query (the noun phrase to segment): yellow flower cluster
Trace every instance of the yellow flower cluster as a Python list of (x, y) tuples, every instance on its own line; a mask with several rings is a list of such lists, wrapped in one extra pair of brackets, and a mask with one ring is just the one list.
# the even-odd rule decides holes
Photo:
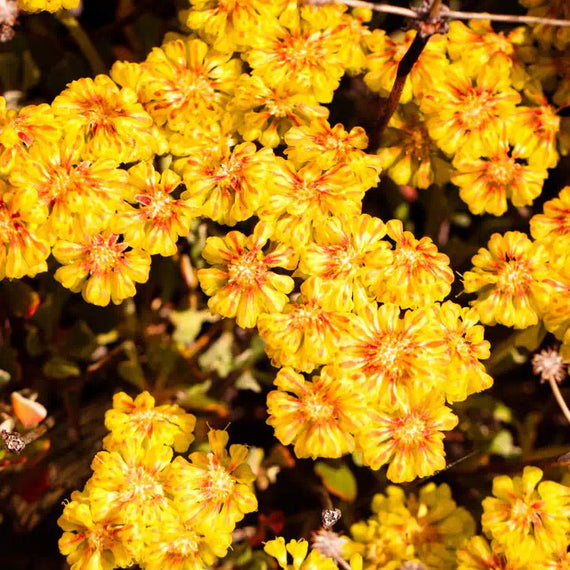
[(104, 441), (104, 450), (97, 454), (92, 463), (93, 473), (82, 492), (74, 491), (57, 524), (64, 530), (58, 545), (73, 570), (105, 570), (137, 564), (142, 568), (152, 570), (167, 569), (171, 570), (196, 569), (213, 564), (216, 558), (225, 556), (231, 542), (231, 534), (236, 524), (244, 515), (257, 509), (257, 502), (251, 486), (255, 477), (246, 461), (249, 452), (244, 445), (231, 445), (227, 452), (228, 435), (226, 431), (211, 430), (208, 435), (210, 452), (197, 451), (190, 454), (188, 460), (179, 455), (173, 460), (173, 451), (184, 453), (194, 438), (195, 417), (175, 405), (155, 406), (154, 398), (147, 392), (143, 392), (134, 400), (124, 393), (114, 395), (113, 408), (106, 413), (105, 423), (110, 432)]
[[(397, 184), (426, 188), (434, 183), (442, 184), (450, 180), (459, 190), (459, 195), (473, 214), (487, 213), (499, 216), (507, 211), (509, 201), (516, 207), (531, 205), (540, 194), (549, 169), (556, 166), (561, 154), (567, 154), (570, 149), (564, 133), (566, 120), (561, 114), (570, 101), (570, 91), (561, 84), (568, 79), (567, 71), (555, 94), (551, 93), (552, 77), (557, 74), (555, 61), (562, 56), (544, 41), (536, 48), (528, 28), (517, 28), (509, 33), (495, 32), (489, 21), (472, 21), (469, 26), (454, 20), (447, 35), (432, 37), (415, 64), (404, 87), (399, 107), (389, 124), (378, 151), (382, 166)], [(376, 30), (365, 39), (368, 49), (366, 83), (374, 91), (386, 97), (393, 84), (397, 67), (415, 35), (414, 31), (389, 37), (382, 30)], [(559, 51), (567, 41), (561, 37), (556, 46)], [(524, 3), (530, 5), (550, 3), (529, 1)], [(548, 32), (552, 35), (554, 28), (548, 26)]]
[[(465, 291), (478, 294), (472, 310), (446, 300), (455, 278), (448, 259), (428, 237), (418, 239), (397, 220), (384, 221), (362, 213), (362, 199), (385, 167), (398, 183), (423, 186), (452, 179), (473, 213), (504, 214), (508, 199), (516, 206), (530, 205), (541, 192), (543, 179), (567, 149), (557, 142), (570, 91), (561, 80), (555, 93), (539, 58), (545, 50), (560, 50), (564, 38), (536, 46), (523, 29), (497, 34), (488, 23), (465, 25), (454, 22), (447, 37), (433, 37), (412, 70), (400, 107), (378, 154), (367, 154), (368, 140), (362, 128), (329, 124), (327, 107), (343, 75), (362, 73), (369, 87), (385, 96), (415, 32), (393, 37), (365, 25), (371, 14), (335, 4), (316, 7), (292, 0), (194, 0), (187, 15), (188, 35), (171, 34), (140, 63), (116, 62), (109, 75), (74, 81), (49, 105), (28, 106), (16, 112), (0, 104), (0, 277), (19, 278), (46, 271), (50, 253), (60, 265), (54, 275), (61, 284), (97, 305), (117, 304), (136, 293), (136, 284), (147, 281), (152, 255), (175, 256), (178, 237), (187, 235), (193, 219), (200, 218), (231, 226), (247, 221), (252, 229), (209, 238), (202, 254), (208, 265), (197, 274), (212, 311), (260, 333), (273, 364), (281, 369), (269, 399), (269, 421), (281, 442), (293, 444), (301, 457), (337, 457), (357, 450), (374, 470), (388, 464), (388, 477), (397, 483), (432, 474), (446, 465), (442, 437), (458, 423), (449, 405), (493, 384), (481, 361), (490, 355), (480, 322), (525, 328), (542, 319), (548, 329), (570, 344), (568, 250), (556, 235), (563, 231), (556, 205), (536, 219), (532, 229), (549, 235), (531, 240), (523, 233), (498, 234), (473, 258), (474, 269), (464, 275)], [(160, 155), (170, 167), (158, 173), (152, 163)]]
[(345, 557), (359, 553), (363, 560), (363, 568), (367, 570), (396, 570), (400, 568), (424, 568), (432, 570), (456, 570), (456, 550), (475, 534), (475, 521), (465, 509), (457, 506), (451, 495), (449, 487), (444, 484), (437, 486), (432, 482), (420, 488), (419, 493), (407, 496), (402, 488), (390, 485), (384, 494), (376, 494), (372, 501), (372, 515), (366, 520), (353, 524), (350, 529), (352, 539), (348, 541), (343, 550)]

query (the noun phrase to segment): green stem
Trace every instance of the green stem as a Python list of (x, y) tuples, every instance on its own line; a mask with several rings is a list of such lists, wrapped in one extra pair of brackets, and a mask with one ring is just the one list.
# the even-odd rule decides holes
[(105, 74), (107, 69), (94, 45), (75, 17), (68, 10), (59, 10), (55, 15), (59, 22), (66, 27), (88, 62), (94, 75)]

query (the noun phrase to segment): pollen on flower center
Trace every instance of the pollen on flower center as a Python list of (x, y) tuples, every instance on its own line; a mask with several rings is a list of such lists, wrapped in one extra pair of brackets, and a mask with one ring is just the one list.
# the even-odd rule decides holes
[(88, 264), (91, 271), (95, 271), (102, 272), (112, 270), (118, 263), (122, 257), (122, 253), (127, 246), (125, 243), (117, 244), (116, 241), (105, 241), (99, 236), (95, 236), (90, 245), (87, 246), (88, 250)]
[(497, 160), (490, 162), (487, 168), (488, 175), (491, 181), (503, 185), (508, 185), (513, 179), (517, 169), (517, 165), (513, 158), (508, 156), (506, 156)]
[(499, 275), (498, 285), (502, 293), (506, 293), (515, 294), (519, 291), (526, 291), (531, 278), (528, 274), (528, 270), (525, 263), (515, 260), (513, 260), (506, 263), (503, 269)]
[(398, 440), (405, 444), (412, 444), (421, 440), (424, 439), (425, 423), (422, 419), (415, 414), (412, 414), (406, 418), (400, 428), (394, 436)]
[(156, 193), (151, 198), (146, 208), (148, 217), (156, 220), (165, 219), (170, 219), (172, 216), (171, 205), (172, 207), (172, 198), (166, 194), (162, 193)]
[(488, 117), (488, 106), (490, 99), (489, 94), (485, 92), (478, 93), (474, 92), (462, 102), (463, 109), (459, 113), (464, 127), (470, 130), (476, 130), (481, 128)]
[(242, 287), (251, 286), (257, 283), (265, 271), (265, 265), (263, 261), (255, 257), (255, 252), (249, 252), (248, 254), (241, 257), (229, 265), (228, 271), (229, 277), (229, 281)]
[(163, 496), (163, 486), (155, 480), (153, 476), (144, 469), (144, 467), (139, 466), (129, 472), (129, 484), (121, 494), (117, 500), (121, 503), (126, 503), (134, 499), (143, 500)]
[(106, 542), (106, 533), (104, 528), (99, 525), (94, 525), (90, 530), (89, 528), (88, 539), (89, 545), (93, 551), (98, 552), (104, 550)]
[(324, 403), (321, 397), (316, 394), (311, 394), (304, 399), (304, 410), (308, 418), (313, 421), (325, 420), (329, 420), (333, 417), (334, 409), (332, 405)]
[(405, 343), (398, 339), (391, 338), (387, 338), (382, 340), (382, 341), (377, 352), (376, 360), (385, 370), (395, 369), (399, 369), (398, 363), (402, 358), (405, 352)]
[(513, 504), (511, 510), (511, 519), (518, 524), (524, 523), (529, 524), (534, 522), (538, 515), (536, 505), (530, 504), (523, 499), (517, 499)]
[(231, 495), (235, 485), (235, 481), (227, 470), (222, 466), (213, 464), (210, 477), (210, 483), (208, 493), (211, 498), (216, 501), (224, 501), (227, 497)]

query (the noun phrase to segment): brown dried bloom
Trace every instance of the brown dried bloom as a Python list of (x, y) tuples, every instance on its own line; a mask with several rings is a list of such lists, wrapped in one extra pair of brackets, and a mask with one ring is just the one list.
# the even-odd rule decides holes
[(533, 359), (532, 359), (533, 371), (535, 375), (540, 375), (541, 382), (550, 381), (555, 381), (560, 384), (563, 381), (567, 374), (566, 365), (562, 357), (556, 348), (551, 347), (541, 351), (540, 353), (534, 355)]

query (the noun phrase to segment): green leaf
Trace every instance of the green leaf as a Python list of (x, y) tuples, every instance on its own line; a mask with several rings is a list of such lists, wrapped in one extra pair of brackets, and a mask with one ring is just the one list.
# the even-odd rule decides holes
[(172, 337), (175, 343), (182, 347), (188, 347), (195, 341), (204, 323), (213, 320), (213, 317), (209, 310), (199, 311), (190, 309), (183, 311), (172, 311), (170, 314), (170, 319), (174, 326), (174, 331)]
[(357, 486), (355, 477), (349, 467), (344, 463), (335, 466), (322, 462), (317, 462), (315, 466), (315, 472), (321, 479), (324, 486), (328, 492), (344, 501), (351, 503), (355, 501), (357, 494)]
[(493, 439), (489, 448), (489, 452), (505, 457), (519, 456), (521, 452), (520, 448), (514, 446), (512, 434), (507, 430), (500, 430)]
[(227, 377), (235, 367), (232, 352), (234, 341), (234, 337), (231, 331), (226, 331), (213, 343), (207, 351), (203, 353), (199, 359), (199, 364), (205, 372), (216, 372), (222, 378)]
[(81, 371), (75, 362), (72, 361), (60, 356), (55, 356), (43, 365), (43, 373), (47, 376), (52, 378), (61, 379), (73, 377), (80, 377)]
[(65, 348), (66, 354), (82, 360), (88, 360), (91, 356), (93, 352), (97, 347), (97, 342), (96, 337), (87, 324), (83, 321), (77, 321), (68, 332)]
[(138, 388), (142, 390), (145, 388), (146, 384), (143, 371), (138, 362), (128, 361), (123, 361), (118, 364), (117, 371), (121, 378)]

